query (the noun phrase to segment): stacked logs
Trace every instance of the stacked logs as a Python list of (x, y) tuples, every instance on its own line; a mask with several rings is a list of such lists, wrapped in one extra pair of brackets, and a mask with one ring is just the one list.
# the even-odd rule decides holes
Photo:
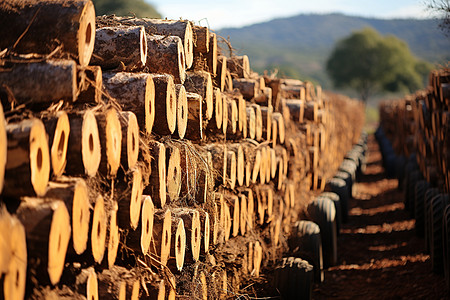
[[(180, 296), (226, 298), (228, 293), (241, 293), (240, 289), (273, 265), (286, 249), (285, 236), (318, 189), (322, 189), (359, 135), (361, 121), (352, 124), (351, 115), (362, 108), (353, 101), (322, 92), (321, 88), (309, 82), (260, 76), (252, 71), (247, 55), (225, 57), (217, 44), (216, 34), (189, 21), (127, 18), (112, 16), (95, 17), (94, 7), (89, 0), (49, 1), (30, 2), (25, 6), (17, 1), (9, 0), (0, 6), (0, 23), (21, 24), (16, 33), (3, 29), (0, 81), (0, 95), (4, 112), (0, 110), (0, 154), (1, 227), (0, 246), (5, 254), (0, 262), (3, 296), (7, 299), (23, 298), (25, 291), (33, 297), (85, 296), (89, 299), (106, 298), (174, 298)], [(70, 24), (48, 25), (55, 19), (71, 20)]]
[(386, 170), (390, 175), (398, 177), (400, 186), (405, 192), (405, 207), (415, 219), (416, 234), (424, 239), (425, 250), (430, 253), (433, 273), (445, 275), (447, 288), (450, 289), (450, 247), (449, 240), (450, 232), (450, 202), (447, 197), (450, 190), (449, 145), (450, 71), (447, 67), (439, 70), (431, 71), (427, 88), (403, 99), (383, 102), (380, 106), (380, 127), (377, 131), (377, 135), (380, 145)]

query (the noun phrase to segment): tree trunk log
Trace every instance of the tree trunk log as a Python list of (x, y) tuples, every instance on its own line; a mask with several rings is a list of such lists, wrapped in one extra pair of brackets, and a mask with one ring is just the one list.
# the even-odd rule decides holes
[(239, 186), (243, 186), (244, 184), (245, 166), (244, 153), (242, 145), (240, 143), (237, 143), (233, 144), (227, 144), (227, 147), (229, 151), (233, 151), (235, 153), (236, 167), (236, 174), (237, 182)]
[(42, 118), (45, 125), (46, 131), (49, 136), (49, 144), (51, 163), (53, 174), (53, 176), (57, 177), (61, 176), (64, 171), (67, 162), (66, 160), (69, 136), (70, 132), (70, 125), (68, 116), (65, 111), (59, 111), (54, 115)]
[(76, 277), (75, 284), (76, 290), (79, 294), (84, 295), (86, 299), (93, 300), (99, 300), (98, 293), (98, 280), (97, 275), (93, 267), (89, 267), (88, 269), (83, 269), (81, 273)]
[(101, 263), (103, 259), (105, 251), (106, 238), (107, 230), (107, 216), (104, 199), (101, 195), (98, 195), (95, 201), (93, 211), (91, 215), (90, 228), (90, 237), (88, 242), (90, 246), (92, 257), (96, 263)]
[(214, 78), (215, 85), (219, 88), (221, 92), (224, 92), (225, 88), (226, 77), (227, 71), (227, 59), (226, 57), (221, 55), (222, 56), (218, 56), (217, 61), (217, 74)]
[(7, 157), (4, 181), (3, 195), (11, 197), (28, 196), (32, 196), (36, 195), (41, 196), (45, 195), (50, 172), (50, 161), (47, 137), (44, 125), (39, 119), (26, 119), (18, 123), (11, 123), (6, 126), (7, 137), (8, 141)]
[(185, 208), (174, 208), (172, 212), (174, 216), (183, 220), (185, 228), (186, 236), (186, 249), (188, 250), (185, 257), (185, 262), (192, 263), (198, 261), (200, 253), (201, 243), (201, 236), (202, 232), (200, 220), (200, 216), (199, 212), (195, 209)]
[[(185, 20), (176, 20), (154, 19), (143, 18), (141, 19), (125, 17), (105, 16), (107, 17), (100, 17), (100, 21), (102, 19), (106, 20), (111, 19), (115, 22), (125, 25), (144, 26), (148, 35), (178, 36), (182, 40), (186, 63), (186, 67), (187, 69), (191, 68), (193, 61), (193, 55), (194, 49), (193, 42), (194, 42), (192, 26), (190, 22)], [(96, 20), (99, 21), (99, 18)]]
[(318, 110), (318, 106), (317, 102), (313, 101), (308, 101), (305, 103), (304, 114), (304, 119), (314, 122), (317, 122)]
[(227, 205), (228, 206), (231, 219), (231, 225), (232, 223), (231, 232), (232, 236), (235, 237), (239, 234), (240, 226), (240, 217), (241, 219), (240, 210), (240, 200), (238, 196), (231, 194), (226, 193), (228, 194), (224, 194), (224, 201)]
[(233, 87), (239, 89), (245, 100), (250, 100), (257, 97), (260, 92), (260, 90), (259, 81), (254, 79), (248, 78), (237, 78), (233, 79)]
[(107, 227), (107, 260), (108, 268), (111, 268), (114, 264), (116, 260), (119, 246), (120, 237), (118, 223), (117, 221), (118, 205), (116, 201), (113, 201), (108, 209), (109, 219)]
[(243, 237), (245, 235), (247, 228), (247, 217), (248, 213), (247, 211), (248, 205), (246, 196), (242, 194), (239, 195), (240, 203), (240, 210), (239, 227), (240, 233)]
[(306, 101), (295, 99), (286, 99), (284, 104), (288, 107), (292, 120), (297, 123), (302, 123), (304, 122), (305, 102)]
[(213, 90), (213, 98), (214, 108), (213, 115), (207, 126), (207, 131), (213, 135), (220, 135), (222, 132), (223, 117), (224, 103), (224, 97), (222, 97), (222, 94), (219, 88), (214, 87)]
[(141, 212), (140, 219), (136, 228), (137, 229), (130, 229), (126, 235), (126, 246), (139, 253), (146, 255), (148, 252), (151, 244), (154, 220), (154, 215), (155, 209), (151, 197), (147, 195), (142, 195), (140, 203), (142, 203), (142, 207), (139, 209)]
[(177, 36), (173, 36), (155, 35), (147, 34), (148, 46), (148, 51), (146, 67), (150, 73), (156, 73), (161, 74), (163, 73), (173, 75), (174, 83), (179, 84), (183, 84), (186, 78), (185, 55), (183, 48), (182, 40)]
[[(30, 108), (41, 110), (47, 106), (62, 99), (69, 102), (76, 101), (79, 91), (77, 81), (77, 70), (75, 61), (69, 60), (48, 60), (43, 62), (17, 63), (7, 68), (3, 67), (0, 71), (0, 83), (8, 88), (14, 96), (16, 105), (25, 104)], [(44, 87), (52, 87), (50, 88), (42, 88)]]
[(144, 188), (142, 170), (138, 164), (134, 169), (130, 170), (126, 175), (126, 179), (124, 180), (123, 184), (118, 186), (117, 191), (118, 189), (117, 195), (119, 208), (118, 215), (118, 219), (119, 227), (123, 229), (130, 229), (135, 230), (139, 223), (142, 202), (143, 186)]
[(235, 100), (230, 98), (227, 95), (227, 100), (226, 104), (227, 114), (228, 117), (226, 121), (228, 125), (226, 126), (227, 130), (227, 135), (233, 136), (236, 134), (238, 125), (238, 117), (239, 119), (238, 112), (238, 106)]
[(202, 113), (205, 120), (210, 120), (212, 117), (214, 108), (213, 97), (213, 90), (212, 81), (210, 73), (203, 71), (198, 71), (194, 72), (187, 72), (186, 80), (184, 84), (187, 92), (196, 93), (202, 96), (203, 102), (203, 106), (202, 104), (203, 109)]
[(7, 162), (7, 153), (8, 149), (7, 144), (8, 146), (7, 139), (7, 132), (6, 128), (7, 124), (4, 115), (3, 107), (2, 106), (0, 102), (0, 194), (1, 194), (4, 186), (4, 182), (5, 170)]
[(159, 121), (154, 123), (153, 130), (156, 133), (162, 135), (168, 135), (172, 134), (175, 130), (176, 124), (176, 117), (177, 101), (174, 82), (172, 76), (165, 74), (151, 74), (155, 87), (155, 112), (160, 116)]
[(203, 121), (202, 104), (203, 100), (201, 95), (195, 93), (187, 92), (186, 94), (187, 98), (188, 108), (187, 125), (186, 129), (185, 138), (190, 140), (197, 141), (202, 140), (203, 136)]
[(117, 266), (112, 266), (111, 268), (103, 270), (97, 277), (98, 279), (98, 291), (99, 299), (106, 299), (123, 300), (128, 298), (128, 296), (132, 294), (136, 284), (137, 276), (133, 270), (129, 270), (123, 267)]
[(170, 258), (174, 258), (175, 262), (170, 261), (169, 259), (168, 264), (169, 268), (174, 269), (181, 273), (184, 265), (186, 245), (186, 235), (184, 222), (182, 218), (180, 218), (174, 214), (172, 218), (172, 223), (171, 227), (172, 237), (173, 242), (171, 246), (170, 253)]
[(172, 221), (171, 212), (168, 208), (166, 211), (160, 210), (155, 210), (154, 218), (153, 233), (152, 241), (150, 247), (150, 252), (155, 255), (159, 258), (159, 262), (164, 266), (166, 265), (169, 257), (171, 246), (171, 231)]
[(201, 253), (205, 255), (209, 252), (209, 247), (212, 239), (211, 238), (211, 233), (212, 229), (210, 217), (209, 213), (207, 211), (200, 209), (199, 211), (198, 209), (200, 216), (200, 221), (202, 232), (203, 238), (203, 242), (201, 248)]
[(193, 29), (194, 39), (194, 56), (199, 53), (203, 53), (204, 54), (209, 52), (210, 38), (210, 33), (208, 27), (196, 26), (196, 25), (191, 29)]
[(262, 120), (262, 124), (263, 138), (264, 138), (268, 141), (272, 140), (271, 139), (272, 130), (271, 125), (272, 127), (272, 121), (273, 107), (271, 106), (267, 107), (259, 107), (261, 108)]
[(167, 172), (167, 196), (169, 202), (173, 202), (178, 199), (180, 194), (181, 188), (181, 180), (182, 174), (180, 148), (174, 145), (170, 145), (166, 147)]
[(44, 198), (60, 199), (65, 203), (71, 219), (71, 225), (73, 234), (72, 239), (73, 248), (76, 254), (80, 255), (86, 250), (88, 238), (89, 230), (90, 211), (89, 192), (86, 184), (84, 180), (80, 178), (61, 177), (55, 182), (49, 182), (48, 188)]
[(130, 27), (120, 26), (104, 27), (96, 29), (95, 42), (93, 55), (89, 64), (101, 66), (104, 69), (114, 69), (119, 67), (124, 71), (137, 71), (142, 70), (146, 63), (147, 59), (147, 39), (145, 29), (141, 26), (134, 26)]
[[(246, 197), (246, 199), (247, 207), (243, 209), (245, 211), (246, 211), (244, 219), (245, 221), (246, 227), (245, 231), (251, 232), (254, 228), (255, 220), (255, 210), (254, 193), (252, 189), (248, 188), (246, 188), (239, 190), (239, 191), (241, 195)], [(242, 205), (241, 204), (241, 208), (242, 210)]]
[(1, 287), (1, 297), (4, 299), (24, 299), (26, 286), (27, 264), (27, 245), (25, 228), (19, 220), (14, 216), (10, 216), (3, 205), (0, 209), (0, 250), (2, 254), (0, 260), (0, 271), (1, 277), (0, 281)]
[(226, 175), (227, 183), (226, 187), (227, 186), (232, 189), (234, 189), (236, 184), (237, 162), (236, 164), (236, 154), (234, 151), (228, 150), (227, 153), (227, 177)]
[(188, 109), (188, 102), (186, 90), (184, 86), (180, 84), (176, 84), (175, 86), (177, 98), (177, 128), (174, 136), (178, 136), (181, 140), (185, 137), (187, 126), (189, 116)]
[(218, 54), (217, 35), (214, 33), (210, 32), (209, 49), (209, 51), (207, 55), (207, 64), (209, 68), (209, 72), (214, 76), (216, 76), (217, 72), (217, 62)]
[(250, 67), (249, 60), (247, 55), (242, 55), (244, 56), (234, 56), (228, 59), (227, 62), (227, 68), (230, 72), (233, 78), (249, 78), (251, 72)]
[(277, 123), (278, 135), (277, 140), (280, 144), (284, 144), (285, 140), (285, 130), (286, 130), (284, 117), (283, 116), (281, 113), (275, 112), (277, 113), (273, 113), (273, 118)]
[(135, 113), (138, 123), (140, 129), (145, 129), (146, 133), (150, 134), (153, 128), (155, 117), (155, 86), (151, 75), (143, 73), (138, 74), (122, 72), (115, 73), (103, 73), (103, 86), (107, 93), (115, 99), (119, 103), (123, 110)]
[(95, 114), (97, 122), (100, 140), (101, 158), (98, 171), (102, 174), (109, 178), (114, 178), (116, 175), (120, 165), (122, 148), (122, 129), (117, 110), (112, 107), (103, 112), (100, 112)]
[(125, 171), (133, 169), (136, 165), (138, 159), (139, 151), (139, 127), (136, 116), (133, 112), (129, 111), (123, 111), (119, 113), (119, 118), (121, 125), (122, 137), (121, 156), (121, 164)]
[(248, 137), (253, 140), (256, 138), (256, 117), (254, 108), (252, 106), (248, 106), (246, 109), (247, 121), (247, 129)]
[(277, 142), (278, 138), (278, 122), (273, 118), (273, 114), (272, 117), (272, 124), (271, 129), (272, 127), (271, 139), (271, 143), (272, 147), (276, 147)]
[(151, 195), (155, 205), (158, 208), (162, 208), (165, 206), (167, 194), (166, 189), (166, 150), (164, 144), (155, 141), (151, 141), (149, 146), (153, 159), (151, 166), (151, 172), (149, 185), (145, 188), (144, 193)]
[(69, 138), (67, 156), (66, 174), (71, 175), (80, 175), (85, 174), (91, 177), (96, 174), (100, 164), (101, 156), (99, 133), (96, 119), (92, 110), (87, 110), (69, 114), (70, 128), (71, 132)]
[(17, 216), (24, 226), (27, 240), (27, 252), (30, 257), (36, 258), (38, 272), (45, 276), (41, 280), (46, 281), (47, 277), (53, 285), (58, 283), (63, 272), (65, 259), (71, 233), (70, 218), (65, 204), (62, 201), (51, 199), (28, 198), (24, 197), (17, 211)]
[(255, 114), (255, 140), (260, 142), (261, 140), (262, 142), (263, 130), (263, 121), (261, 109), (261, 106), (257, 104), (251, 104), (251, 106), (254, 110)]
[(83, 66), (88, 65), (94, 48), (95, 28), (95, 11), (93, 3), (87, 0), (73, 0), (62, 3), (47, 0), (43, 1), (34, 1), (25, 3), (9, 0), (0, 7), (0, 24), (2, 40), (0, 44), (1, 49), (13, 47), (15, 52), (26, 54), (31, 53), (48, 54), (53, 52), (59, 44), (64, 46), (64, 51), (78, 58), (79, 64)]

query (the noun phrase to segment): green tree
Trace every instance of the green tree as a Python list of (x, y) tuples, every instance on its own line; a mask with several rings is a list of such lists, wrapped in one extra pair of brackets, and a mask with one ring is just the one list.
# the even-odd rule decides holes
[(148, 3), (143, 0), (93, 0), (95, 7), (97, 15), (105, 15), (114, 14), (118, 16), (122, 16), (135, 15), (136, 17), (161, 18), (161, 16), (152, 5)]
[(355, 32), (348, 37), (338, 42), (327, 61), (326, 69), (336, 88), (351, 88), (358, 92), (361, 98), (365, 102), (372, 95), (376, 92), (380, 91), (403, 92), (411, 92), (423, 87), (423, 79), (431, 68), (430, 65), (415, 58), (411, 53), (406, 43), (392, 35), (382, 36), (372, 28), (366, 28), (362, 30)]

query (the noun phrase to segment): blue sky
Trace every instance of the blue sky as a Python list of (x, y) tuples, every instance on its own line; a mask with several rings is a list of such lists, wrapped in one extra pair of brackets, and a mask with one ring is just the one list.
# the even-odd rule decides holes
[(172, 19), (177, 19), (182, 18), (191, 20), (203, 26), (208, 26), (213, 29), (219, 29), (225, 27), (238, 27), (270, 20), (275, 18), (291, 16), (303, 13), (325, 13), (338, 12), (352, 15), (385, 18), (427, 18), (431, 17), (430, 12), (426, 10), (426, 3), (431, 0), (307, 0), (280, 0), (276, 1), (272, 0), (224, 0), (220, 1), (192, 0), (145, 0), (154, 5), (163, 16)]

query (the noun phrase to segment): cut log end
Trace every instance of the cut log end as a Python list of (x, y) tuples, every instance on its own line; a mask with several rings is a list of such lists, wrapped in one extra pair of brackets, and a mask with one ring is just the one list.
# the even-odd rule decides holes
[(130, 225), (132, 229), (136, 229), (138, 225), (141, 211), (141, 204), (143, 191), (142, 172), (140, 168), (136, 167), (133, 171), (132, 180), (132, 184), (130, 204), (130, 209), (129, 207), (130, 214), (129, 219), (130, 217)]
[(82, 148), (82, 158), (85, 172), (89, 177), (95, 176), (99, 167), (101, 159), (101, 149), (100, 144), (99, 133), (96, 119), (94, 113), (89, 110), (84, 113), (83, 117), (82, 132), (82, 142), (81, 140)]
[[(27, 255), (26, 236), (24, 227), (21, 222), (12, 217), (11, 221), (10, 233), (14, 240), (8, 241), (10, 249), (9, 248), (11, 258), (8, 263), (6, 271), (3, 278), (3, 295), (4, 299), (24, 299), (25, 293), (27, 266)], [(2, 253), (5, 257), (7, 253)]]
[(145, 195), (141, 197), (143, 199), (141, 219), (141, 235), (140, 239), (142, 254), (147, 254), (149, 249), (152, 237), (153, 232), (154, 212), (154, 206), (150, 196)]
[(173, 252), (172, 255), (174, 255), (176, 263), (176, 267), (178, 271), (181, 271), (184, 265), (185, 254), (186, 246), (186, 236), (184, 224), (183, 220), (180, 218), (174, 219), (172, 231), (174, 232), (174, 245), (172, 245)]
[(0, 194), (2, 193), (4, 182), (5, 168), (7, 160), (7, 142), (6, 125), (6, 121), (4, 117), (4, 114), (2, 105), (0, 102)]
[(81, 14), (79, 21), (79, 28), (77, 36), (78, 48), (78, 59), (81, 66), (87, 66), (89, 63), (93, 52), (95, 41), (95, 9), (93, 3), (90, 1), (88, 1), (85, 6)]
[(116, 260), (117, 255), (119, 246), (120, 235), (119, 234), (119, 228), (117, 222), (117, 217), (118, 207), (117, 202), (114, 202), (113, 205), (110, 210), (110, 216), (109, 225), (108, 232), (109, 230), (108, 241), (108, 247), (107, 245), (108, 253), (108, 267), (111, 268), (114, 264)]
[(99, 171), (105, 175), (112, 177), (116, 176), (120, 163), (122, 144), (122, 128), (116, 108), (110, 108), (104, 113), (100, 113), (96, 115), (100, 135), (101, 149), (102, 153), (100, 167)]
[(169, 202), (175, 201), (179, 196), (181, 188), (181, 176), (182, 178), (181, 161), (180, 150), (177, 146), (172, 148), (167, 148), (168, 153), (167, 158), (168, 156), (167, 177), (167, 194)]
[(120, 112), (120, 120), (122, 127), (122, 145), (121, 162), (122, 166), (126, 169), (133, 169), (137, 163), (139, 152), (139, 127), (138, 122), (136, 116), (133, 112), (128, 111)]
[(176, 85), (177, 96), (177, 132), (180, 139), (183, 139), (185, 135), (188, 121), (188, 101), (185, 87), (182, 85)]
[(53, 175), (57, 177), (61, 176), (64, 171), (66, 164), (66, 156), (67, 152), (68, 142), (70, 131), (70, 125), (68, 116), (66, 112), (60, 111), (57, 116), (58, 120), (57, 119), (56, 127), (53, 134), (53, 139), (51, 148), (50, 152), (51, 156), (51, 162), (53, 173)]
[(87, 300), (98, 300), (98, 279), (96, 274), (93, 268), (91, 270), (90, 268), (89, 274), (87, 279), (86, 290), (86, 296)]
[(96, 263), (101, 263), (104, 255), (105, 250), (107, 227), (107, 221), (103, 197), (100, 194), (96, 199), (94, 208), (93, 217), (91, 225), (91, 245), (92, 255)]
[(88, 190), (86, 184), (83, 180), (77, 180), (75, 184), (73, 196), (72, 214), (73, 246), (76, 253), (79, 254), (83, 253), (86, 250), (88, 238), (89, 226), (90, 213), (89, 208), (89, 199)]

